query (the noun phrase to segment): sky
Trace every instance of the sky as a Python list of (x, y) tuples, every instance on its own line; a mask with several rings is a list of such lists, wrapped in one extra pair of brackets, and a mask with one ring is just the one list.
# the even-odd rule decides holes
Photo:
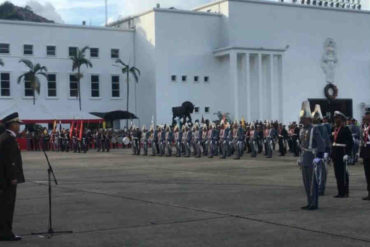
[[(89, 25), (100, 26), (105, 24), (105, 0), (7, 0), (18, 6), (29, 6), (33, 9), (35, 13), (59, 23), (76, 24), (81, 24), (83, 20)], [(150, 9), (156, 6), (159, 2), (163, 8), (173, 7), (181, 9), (191, 9), (204, 4), (215, 1), (216, 0), (108, 0), (108, 13), (109, 21), (113, 21), (125, 16), (136, 14)], [(362, 0), (363, 8), (364, 9), (370, 10), (370, 0)], [(0, 0), (0, 3), (4, 2), (6, 0)], [(270, 0), (274, 2), (278, 0)]]

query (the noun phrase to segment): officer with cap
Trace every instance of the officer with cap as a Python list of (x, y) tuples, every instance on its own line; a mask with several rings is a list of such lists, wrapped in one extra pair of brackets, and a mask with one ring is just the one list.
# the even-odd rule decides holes
[(25, 182), (22, 165), (22, 159), (20, 150), (16, 138), (17, 134), (19, 133), (21, 121), (20, 122), (18, 113), (14, 113), (1, 120), (7, 130), (0, 135), (0, 241), (17, 241), (23, 239), (20, 237), (15, 235), (12, 230), (13, 218), (15, 206), (17, 185)]
[(318, 209), (319, 188), (317, 175), (318, 169), (316, 165), (314, 165), (318, 163), (317, 160), (323, 157), (323, 153), (325, 150), (324, 142), (321, 136), (320, 132), (312, 123), (312, 116), (308, 100), (302, 103), (302, 109), (300, 115), (301, 123), (303, 124), (303, 128), (300, 133), (300, 137), (301, 149), (302, 150), (300, 158), (298, 162), (302, 170), (302, 175), (308, 202), (307, 206), (302, 207), (302, 209), (307, 210), (314, 210)]
[(337, 181), (338, 194), (334, 198), (344, 198), (349, 196), (349, 176), (347, 164), (350, 156), (352, 152), (353, 145), (353, 141), (351, 132), (349, 128), (345, 125), (347, 117), (343, 113), (339, 111), (334, 111), (334, 117), (335, 127), (332, 138), (333, 143), (332, 146), (332, 154), (331, 154), (334, 165), (335, 176)]

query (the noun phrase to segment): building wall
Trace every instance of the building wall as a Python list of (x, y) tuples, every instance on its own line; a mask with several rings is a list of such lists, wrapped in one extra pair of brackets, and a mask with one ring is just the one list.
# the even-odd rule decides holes
[(297, 120), (300, 108), (300, 103), (307, 98), (324, 98), (323, 91), (326, 84), (324, 74), (320, 66), (324, 42), (329, 37), (334, 39), (337, 44), (337, 54), (339, 61), (336, 71), (336, 84), (339, 89), (339, 98), (353, 98), (354, 117), (361, 118), (360, 106), (362, 102), (369, 104), (370, 100), (368, 92), (370, 92), (370, 32), (366, 31), (370, 22), (370, 12), (358, 12), (328, 9), (311, 8), (284, 4), (230, 1), (229, 6), (230, 13), (228, 23), (230, 46), (255, 47), (282, 49), (289, 47), (284, 53), (283, 58), (283, 105), (285, 122)]
[[(93, 68), (81, 67), (84, 77), (81, 82), (82, 102), (82, 111), (86, 112), (125, 109), (126, 90), (123, 77), (119, 68), (113, 66), (115, 59), (111, 59), (111, 49), (116, 48), (120, 50), (120, 56), (123, 61), (133, 60), (133, 32), (103, 28), (94, 28), (78, 26), (55, 25), (0, 21), (0, 28), (4, 34), (0, 36), (0, 43), (10, 43), (10, 54), (0, 54), (0, 58), (4, 61), (5, 66), (0, 68), (0, 72), (11, 72), (11, 97), (0, 97), (1, 112), (13, 109), (21, 109), (25, 105), (32, 105), (32, 98), (24, 98), (24, 83), (17, 84), (17, 77), (26, 71), (26, 67), (19, 63), (19, 59), (28, 59), (35, 63), (39, 63), (47, 67), (49, 73), (57, 74), (57, 98), (47, 98), (47, 81), (41, 77), (41, 94), (36, 96), (36, 105), (32, 108), (23, 114), (23, 118), (41, 119), (56, 118), (70, 114), (78, 119), (79, 113), (78, 99), (69, 97), (69, 76), (72, 72), (72, 62), (69, 58), (68, 53), (69, 46), (99, 48), (99, 58), (91, 58), (88, 51), (87, 56), (93, 64)], [(100, 98), (91, 98), (91, 74), (100, 76)], [(120, 98), (111, 98), (111, 75), (120, 75)], [(33, 44), (34, 56), (23, 55), (23, 44)], [(46, 52), (46, 45), (55, 45), (57, 53), (55, 57), (47, 57)]]
[[(217, 111), (229, 112), (232, 109), (228, 99), (232, 97), (232, 93), (227, 82), (228, 74), (228, 66), (226, 62), (215, 59), (212, 51), (221, 45), (221, 39), (222, 31), (221, 26), (222, 18), (218, 15), (211, 14), (181, 13), (165, 11), (156, 11), (156, 72), (157, 88), (156, 92), (157, 112), (158, 123), (168, 123), (172, 117), (172, 107), (179, 106), (185, 101), (190, 101), (201, 110), (193, 115), (194, 119), (208, 118), (212, 119), (216, 117), (212, 114)], [(175, 83), (170, 79), (173, 74), (177, 77)], [(205, 107), (210, 107), (210, 113), (205, 113)], [(199, 82), (195, 82), (194, 77), (199, 76)], [(204, 83), (204, 77), (209, 77), (209, 81)], [(187, 76), (186, 81), (182, 82), (182, 76)]]

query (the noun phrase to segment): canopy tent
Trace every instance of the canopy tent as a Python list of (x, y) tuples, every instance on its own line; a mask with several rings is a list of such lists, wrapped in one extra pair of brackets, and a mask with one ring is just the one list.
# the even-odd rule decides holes
[(104, 112), (106, 113), (95, 112), (91, 112), (92, 115), (102, 118), (107, 121), (121, 120), (125, 120), (138, 119), (138, 117), (134, 115), (134, 114), (127, 111), (126, 111), (116, 110), (118, 111)]
[(38, 123), (39, 124), (52, 123), (56, 121), (63, 123), (70, 123), (76, 121), (82, 121), (90, 123), (102, 123), (103, 119), (95, 115), (92, 115), (86, 112), (56, 111), (52, 111), (46, 106), (42, 104), (35, 104), (37, 105), (29, 104), (21, 104), (17, 102), (5, 109), (0, 109), (0, 119), (1, 119), (10, 114), (14, 112), (18, 112), (21, 120), (26, 124), (34, 124)]

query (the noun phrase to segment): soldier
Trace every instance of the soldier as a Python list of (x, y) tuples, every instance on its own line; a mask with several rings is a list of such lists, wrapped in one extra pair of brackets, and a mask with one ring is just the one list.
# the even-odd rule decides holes
[(202, 140), (203, 152), (203, 156), (207, 156), (208, 154), (208, 132), (207, 125), (205, 124), (203, 124), (202, 133)]
[(294, 122), (292, 123), (291, 134), (292, 148), (292, 152), (293, 152), (295, 157), (298, 157), (299, 155), (300, 150), (299, 147), (300, 146), (299, 141), (299, 136), (300, 130), (296, 122)]
[(285, 156), (285, 155), (287, 151), (286, 142), (288, 138), (288, 133), (286, 129), (285, 130), (285, 126), (280, 123), (278, 127), (278, 136), (279, 148), (280, 156)]
[(352, 135), (350, 130), (346, 125), (345, 127), (346, 116), (342, 113), (336, 110), (334, 114), (335, 128), (333, 135), (332, 154), (331, 154), (334, 165), (335, 174), (337, 182), (338, 193), (334, 198), (342, 198), (349, 197), (349, 175), (348, 170), (347, 163), (352, 152), (353, 142)]
[(300, 114), (300, 118), (303, 125), (303, 128), (300, 133), (300, 138), (301, 148), (302, 152), (298, 163), (302, 170), (302, 175), (307, 197), (308, 205), (301, 208), (307, 210), (314, 210), (318, 209), (318, 183), (317, 168), (316, 164), (318, 163), (316, 159), (319, 158), (319, 159), (323, 157), (323, 153), (325, 149), (324, 143), (319, 130), (314, 126), (312, 124), (312, 116), (308, 100), (302, 103), (302, 109)]
[(173, 132), (172, 127), (168, 126), (167, 129), (166, 138), (167, 154), (166, 156), (169, 157), (173, 156), (172, 155), (172, 147), (174, 140), (174, 136)]
[(147, 131), (145, 124), (142, 128), (142, 132), (143, 148), (143, 155), (146, 156), (148, 155), (149, 141), (150, 137), (150, 133), (151, 132)]
[(158, 127), (155, 127), (154, 124), (152, 124), (150, 129), (151, 137), (152, 152), (152, 156), (156, 156), (157, 155), (159, 150), (158, 139)]
[(176, 149), (176, 157), (181, 157), (182, 153), (182, 137), (183, 139), (182, 135), (182, 131), (180, 130), (178, 125), (177, 124), (174, 128), (174, 133)]
[(166, 151), (166, 126), (165, 126), (161, 128), (160, 135), (160, 156), (164, 156)]
[(220, 128), (220, 132), (219, 136), (220, 142), (221, 155), (220, 157), (221, 159), (225, 159), (227, 155), (227, 151), (228, 149), (226, 145), (227, 137), (226, 124), (223, 122), (225, 121), (221, 121)]
[(239, 158), (243, 155), (244, 147), (243, 140), (244, 142), (244, 131), (242, 125), (239, 125), (239, 127), (237, 127), (236, 135), (235, 150), (235, 155), (234, 159), (241, 159)]
[(96, 142), (96, 146), (97, 152), (100, 152), (102, 147), (101, 142), (102, 144), (102, 129), (99, 129), (96, 133), (95, 138)]
[(17, 134), (19, 133), (21, 121), (20, 122), (18, 113), (14, 113), (1, 120), (7, 130), (0, 135), (0, 241), (18, 241), (22, 239), (21, 237), (15, 235), (12, 230), (14, 212), (15, 206), (17, 185), (25, 182), (22, 165), (22, 159), (20, 150), (16, 138)]
[(370, 201), (370, 112), (367, 112), (364, 118), (363, 135), (362, 145), (361, 150), (361, 156), (363, 159), (364, 168), (367, 185), (368, 196), (364, 197), (363, 200)]
[(358, 154), (360, 145), (361, 133), (360, 127), (357, 125), (357, 121), (354, 119), (353, 118), (350, 122), (349, 128), (350, 128), (352, 134), (354, 145), (353, 144), (353, 149), (351, 157), (351, 162), (349, 162), (353, 165), (355, 165), (356, 162), (357, 164), (358, 158)]
[(195, 132), (194, 139), (196, 156), (198, 158), (200, 158), (202, 154), (202, 129), (200, 128), (198, 123), (196, 123), (195, 126)]
[(208, 133), (207, 139), (208, 145), (208, 158), (213, 158), (214, 154), (215, 156), (215, 150), (214, 152), (215, 146), (214, 139), (215, 131), (215, 127), (216, 127), (214, 123), (212, 123), (209, 128)]
[(185, 132), (184, 136), (186, 141), (185, 146), (185, 151), (186, 149), (185, 156), (186, 157), (190, 157), (191, 153), (192, 139), (192, 132), (187, 124), (185, 126)]
[(317, 164), (318, 168), (319, 193), (319, 195), (324, 195), (325, 193), (327, 177), (328, 170), (327, 167), (327, 154), (328, 148), (330, 145), (330, 137), (328, 133), (327, 132), (327, 127), (323, 125), (322, 120), (323, 122), (323, 116), (321, 110), (321, 106), (316, 104), (314, 112), (312, 114), (314, 126), (320, 131), (321, 136), (323, 139), (325, 148), (324, 159), (323, 159)]

